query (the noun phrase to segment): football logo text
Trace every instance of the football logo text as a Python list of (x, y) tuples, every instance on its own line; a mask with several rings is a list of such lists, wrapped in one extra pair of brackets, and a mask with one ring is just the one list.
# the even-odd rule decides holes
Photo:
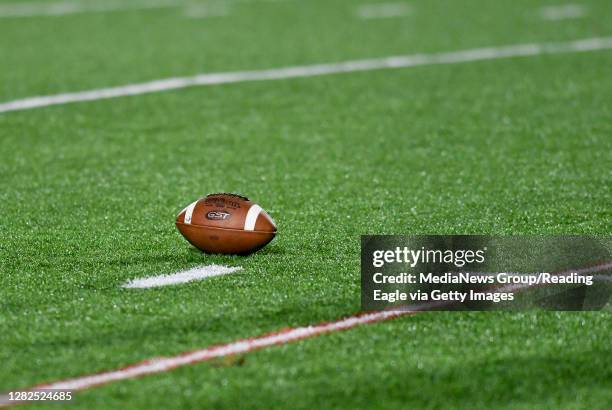
[(230, 218), (231, 214), (227, 212), (221, 211), (211, 211), (206, 214), (207, 219), (212, 220), (226, 220)]

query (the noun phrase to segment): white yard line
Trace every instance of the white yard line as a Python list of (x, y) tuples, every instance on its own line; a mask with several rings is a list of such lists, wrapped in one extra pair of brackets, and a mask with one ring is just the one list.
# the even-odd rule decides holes
[[(117, 381), (124, 380), (151, 374), (166, 372), (176, 368), (226, 356), (246, 353), (251, 351), (298, 341), (303, 339), (353, 328), (359, 326), (380, 322), (407, 315), (412, 315), (434, 309), (449, 302), (427, 302), (420, 305), (409, 307), (404, 310), (387, 310), (355, 315), (332, 322), (325, 322), (313, 325), (286, 329), (276, 332), (235, 341), (227, 344), (211, 346), (198, 350), (187, 352), (170, 357), (162, 357), (149, 359), (138, 363), (113, 370), (94, 374), (86, 375), (25, 388), (18, 388), (14, 391), (31, 391), (52, 389), (78, 391)], [(568, 275), (572, 273), (585, 274), (601, 272), (612, 268), (612, 262), (606, 262), (595, 266), (554, 273), (558, 275)], [(489, 291), (508, 292), (521, 290), (533, 287), (523, 284), (501, 286)], [(21, 403), (14, 401), (10, 401), (8, 395), (0, 395), (0, 407), (8, 407)]]
[(277, 80), (295, 78), (303, 78), (335, 74), (432, 65), (453, 64), (520, 57), (538, 56), (549, 54), (574, 53), (612, 49), (612, 37), (602, 37), (555, 43), (537, 43), (472, 49), (450, 52), (397, 56), (360, 60), (249, 71), (226, 72), (203, 74), (187, 77), (177, 77), (107, 88), (76, 92), (27, 98), (0, 103), (0, 113), (51, 106), (160, 92), (185, 88), (244, 82)]
[(91, 0), (66, 0), (54, 2), (32, 1), (5, 3), (0, 3), (0, 18), (49, 17), (88, 13), (99, 13), (138, 10), (145, 10), (169, 8), (183, 8), (183, 13), (186, 17), (199, 18), (222, 16), (229, 14), (229, 4), (255, 4), (259, 2), (280, 2), (289, 0), (261, 0), (257, 1), (241, 0), (213, 0), (202, 2), (195, 1), (165, 0), (103, 0), (99, 1)]
[(412, 11), (411, 7), (405, 3), (397, 2), (395, 3), (377, 3), (360, 5), (356, 9), (355, 13), (358, 18), (366, 20), (373, 19), (381, 19), (399, 17), (404, 17), (410, 15)]
[(573, 19), (586, 17), (587, 13), (588, 15), (587, 9), (584, 5), (578, 4), (567, 4), (563, 5), (557, 5), (542, 7), (540, 10), (540, 15), (542, 19), (550, 21), (556, 21), (568, 19)]
[(124, 288), (148, 288), (157, 287), (180, 284), (189, 282), (232, 273), (241, 270), (241, 267), (230, 267), (219, 265), (210, 265), (195, 268), (171, 274), (167, 274), (144, 278), (135, 279), (130, 281), (123, 285)]
[(139, 0), (121, 1), (105, 0), (100, 2), (86, 1), (39, 2), (0, 3), (0, 18), (30, 17), (45, 16), (60, 16), (72, 14), (109, 12), (131, 10), (141, 10), (179, 7), (183, 5), (175, 0)]
[(230, 14), (230, 9), (228, 4), (220, 3), (215, 3), (211, 4), (196, 4), (186, 5), (183, 9), (183, 15), (188, 18), (197, 19), (216, 17), (222, 17), (226, 16)]

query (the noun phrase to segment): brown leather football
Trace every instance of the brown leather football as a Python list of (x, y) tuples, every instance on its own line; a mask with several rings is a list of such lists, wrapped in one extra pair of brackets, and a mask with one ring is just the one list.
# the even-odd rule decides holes
[(195, 247), (207, 253), (238, 254), (249, 254), (260, 249), (269, 243), (275, 237), (277, 230), (275, 223), (262, 208), (245, 197), (239, 195), (224, 193), (211, 194), (192, 203), (180, 212), (176, 219), (176, 225), (180, 233)]

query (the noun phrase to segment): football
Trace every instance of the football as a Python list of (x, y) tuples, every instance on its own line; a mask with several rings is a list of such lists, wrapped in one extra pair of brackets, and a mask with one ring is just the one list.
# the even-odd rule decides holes
[(206, 253), (213, 253), (246, 255), (254, 252), (264, 247), (275, 237), (277, 229), (273, 220), (261, 207), (243, 196), (226, 193), (215, 193), (199, 199), (186, 207), (179, 213), (176, 219), (176, 226), (180, 233), (195, 247)]

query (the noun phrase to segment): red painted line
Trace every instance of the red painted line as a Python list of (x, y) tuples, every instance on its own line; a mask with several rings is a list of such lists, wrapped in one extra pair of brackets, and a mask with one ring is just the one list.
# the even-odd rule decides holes
[[(17, 391), (32, 391), (52, 389), (75, 391), (83, 390), (117, 381), (158, 373), (170, 371), (176, 368), (230, 355), (246, 353), (252, 351), (293, 342), (329, 333), (351, 329), (358, 326), (380, 322), (407, 315), (412, 315), (439, 307), (448, 303), (434, 302), (411, 307), (412, 310), (390, 310), (362, 313), (338, 320), (304, 327), (288, 328), (259, 336), (238, 340), (227, 344), (215, 345), (205, 348), (184, 353), (174, 356), (149, 359), (135, 364), (109, 371), (42, 384), (23, 389), (17, 389)], [(612, 261), (592, 266), (554, 274), (562, 275), (574, 272), (581, 274), (598, 272), (612, 268)], [(1, 395), (0, 400), (0, 407), (8, 407), (22, 403), (24, 401), (10, 401), (8, 395)], [(532, 287), (527, 285), (509, 285), (499, 287), (498, 291), (513, 291), (522, 290)]]
[[(96, 374), (82, 376), (55, 382), (41, 384), (25, 389), (17, 389), (17, 391), (32, 391), (52, 389), (62, 390), (79, 391), (117, 381), (168, 371), (176, 368), (230, 355), (250, 352), (272, 346), (284, 344), (329, 333), (350, 329), (365, 324), (380, 322), (402, 316), (417, 313), (410, 311), (381, 311), (351, 316), (337, 321), (321, 323), (316, 325), (286, 329), (256, 337), (244, 339), (233, 342), (184, 353), (175, 356), (150, 359), (135, 364), (109, 371)], [(10, 401), (8, 395), (2, 395), (0, 399), (0, 407), (7, 407), (22, 403), (18, 401)]]

